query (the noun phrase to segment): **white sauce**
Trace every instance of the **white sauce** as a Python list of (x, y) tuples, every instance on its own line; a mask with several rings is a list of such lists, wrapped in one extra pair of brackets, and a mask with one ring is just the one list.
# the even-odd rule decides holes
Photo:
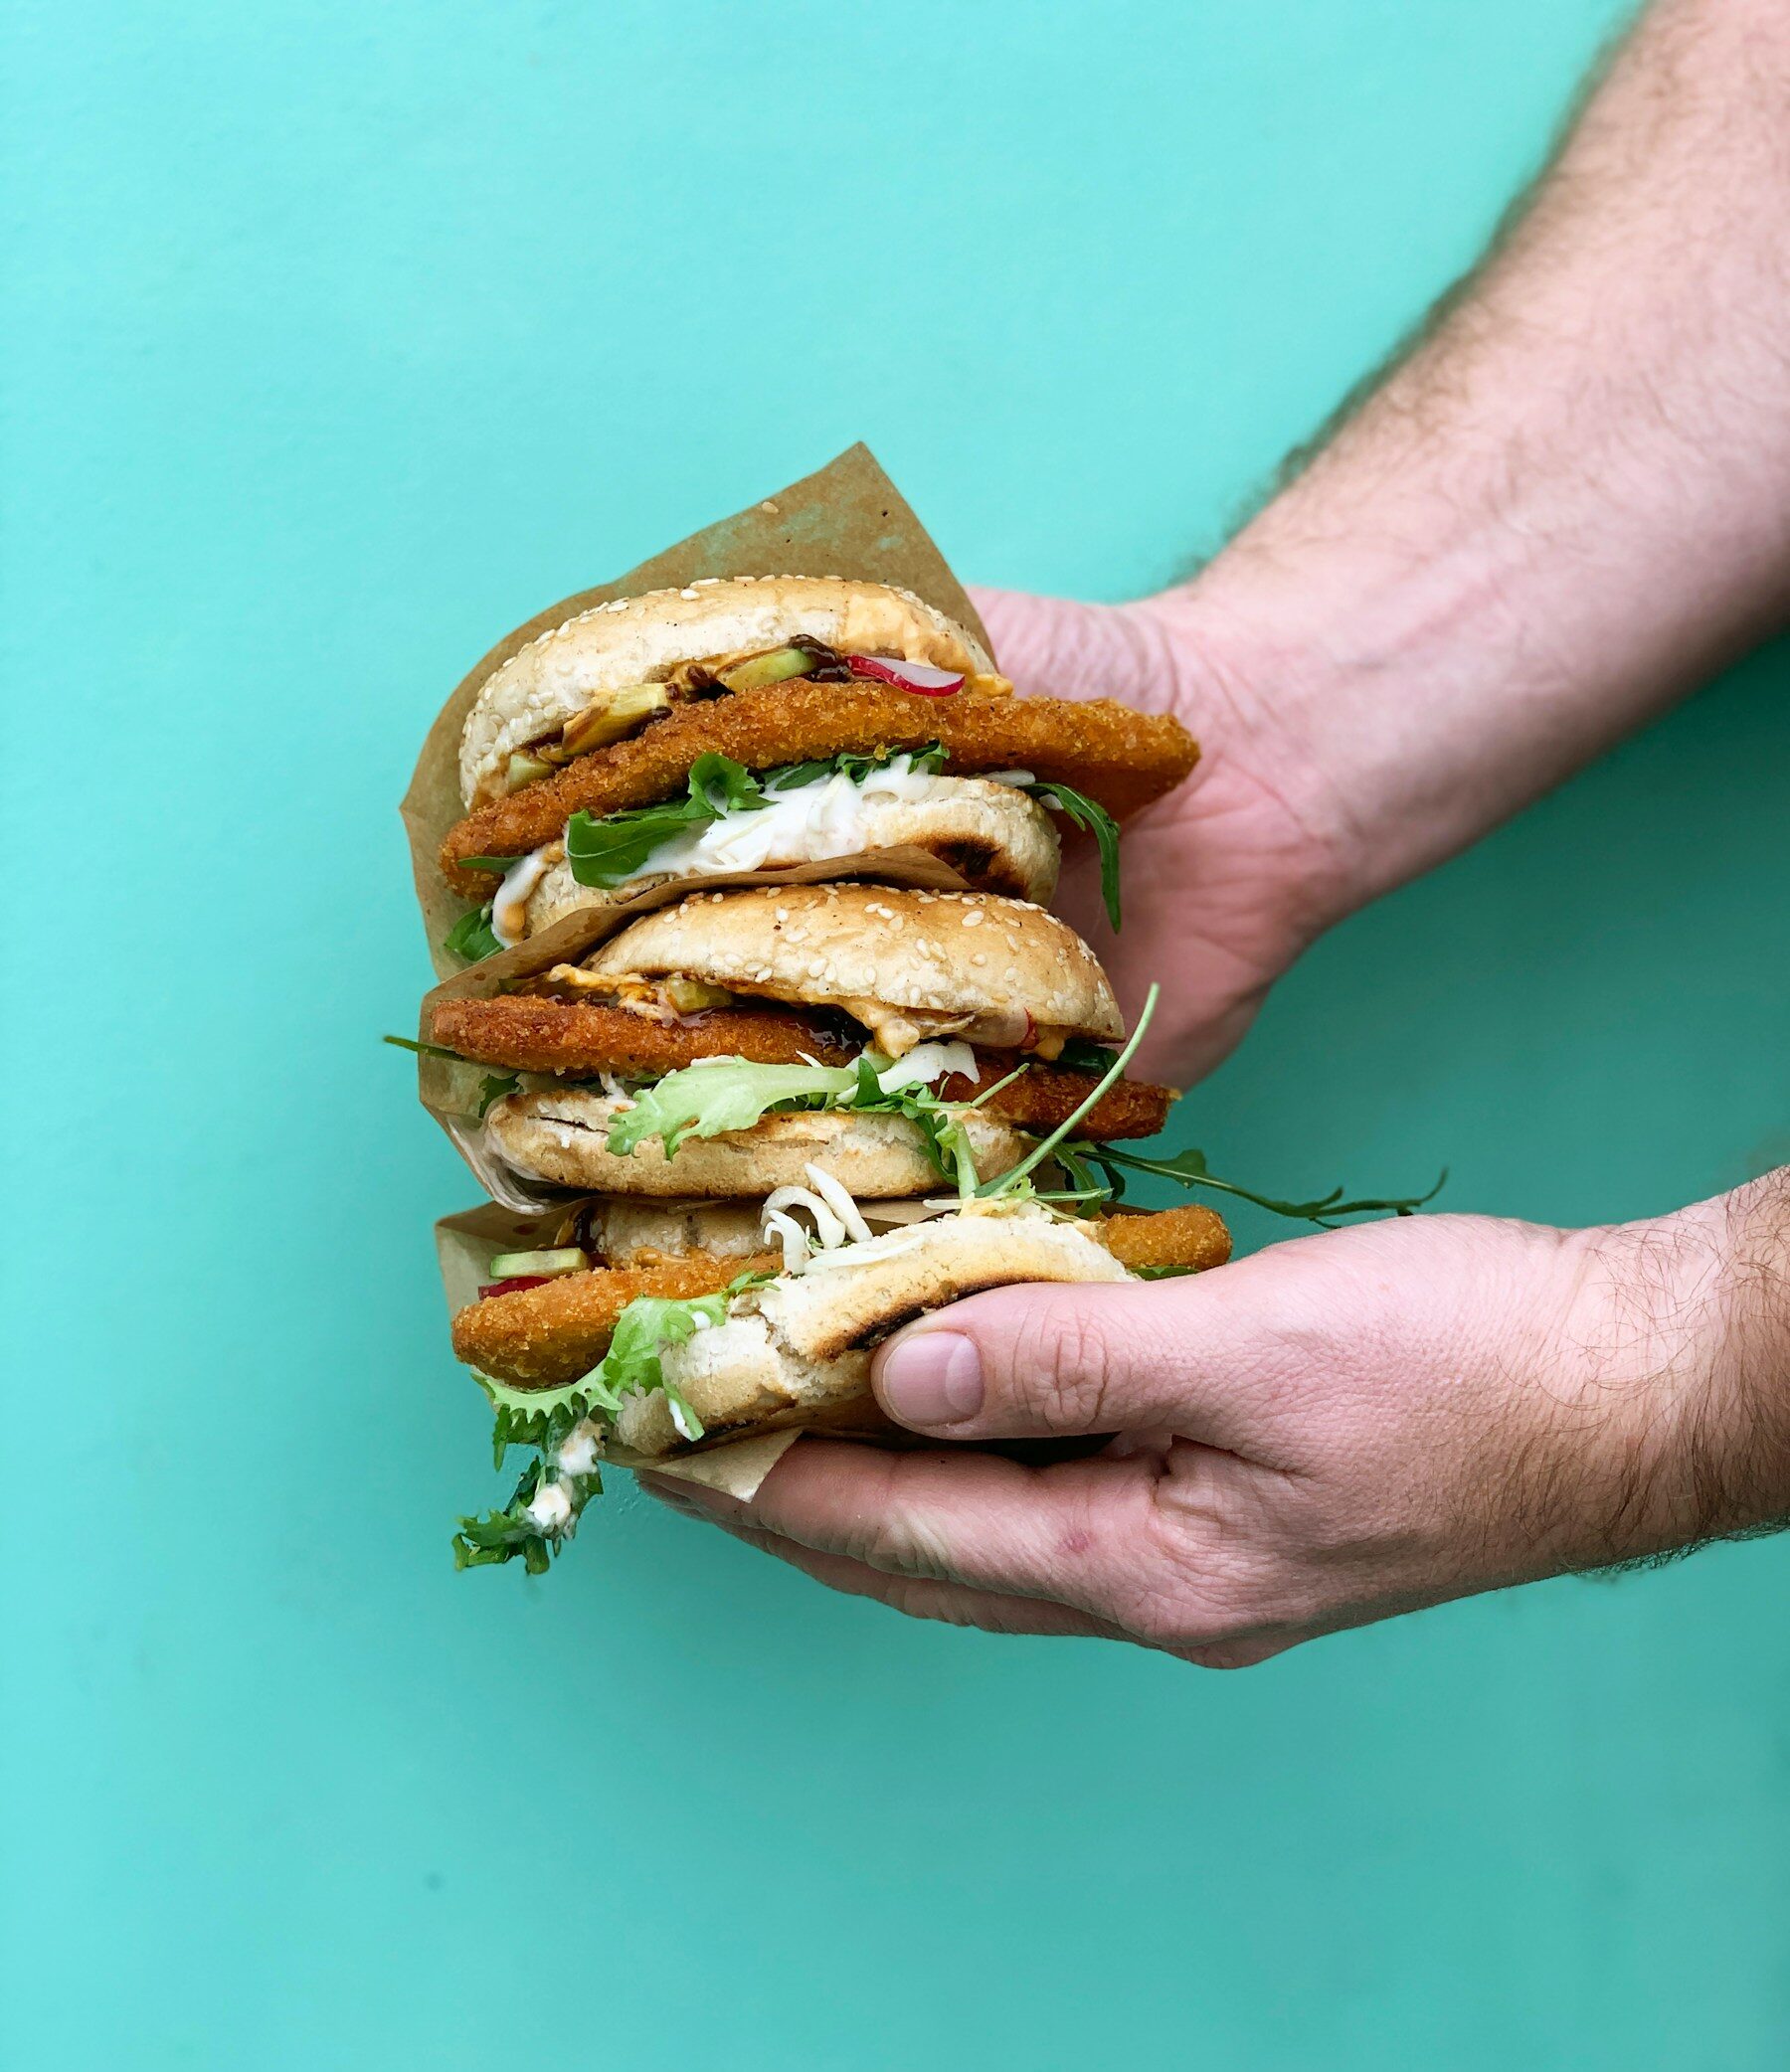
[(917, 802), (949, 795), (951, 786), (962, 780), (913, 773), (911, 756), (902, 755), (869, 774), (860, 783), (839, 773), (785, 792), (770, 792), (768, 805), (755, 809), (735, 810), (662, 844), (629, 875), (633, 877), (663, 874), (702, 875), (820, 860), (852, 854), (867, 841), (866, 802), (890, 799)]
[(588, 1476), (597, 1470), (601, 1446), (601, 1428), (588, 1418), (576, 1426), (560, 1447), (556, 1459), (557, 1468), (562, 1475), (570, 1477)]
[(499, 943), (508, 948), (523, 940), (527, 932), (526, 908), (529, 898), (550, 867), (544, 847), (518, 860), (505, 875), (493, 900), (491, 928)]
[(555, 1481), (541, 1486), (525, 1510), (524, 1517), (533, 1528), (544, 1535), (557, 1535), (563, 1532), (572, 1515), (571, 1499), (565, 1487)]

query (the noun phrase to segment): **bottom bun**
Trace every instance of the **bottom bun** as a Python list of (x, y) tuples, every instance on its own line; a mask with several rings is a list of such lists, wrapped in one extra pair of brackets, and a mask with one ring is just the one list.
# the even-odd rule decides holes
[[(626, 1155), (607, 1149), (608, 1130), (618, 1112), (618, 1101), (601, 1093), (573, 1089), (508, 1096), (494, 1104), (485, 1116), (485, 1139), (507, 1166), (528, 1177), (561, 1186), (636, 1196), (765, 1197), (782, 1186), (806, 1184), (806, 1164), (817, 1161), (856, 1198), (907, 1197), (937, 1191), (946, 1184), (927, 1155), (917, 1125), (897, 1115), (814, 1112), (768, 1116), (748, 1129), (686, 1140), (669, 1159), (658, 1140), (646, 1141)], [(963, 1113), (977, 1168), (984, 1179), (1006, 1172), (1026, 1154), (1029, 1141), (1009, 1126), (977, 1111)]]
[[(662, 1352), (662, 1373), (703, 1422), (706, 1442), (816, 1422), (855, 1399), (869, 1397), (870, 1353), (891, 1332), (932, 1309), (990, 1288), (1027, 1283), (1123, 1283), (1132, 1278), (1102, 1243), (1083, 1229), (1032, 1206), (991, 1206), (888, 1232), (870, 1241), (817, 1254), (805, 1269), (738, 1296), (723, 1321)], [(661, 1457), (685, 1450), (664, 1395), (625, 1396), (615, 1430), (618, 1443), (640, 1457)]]

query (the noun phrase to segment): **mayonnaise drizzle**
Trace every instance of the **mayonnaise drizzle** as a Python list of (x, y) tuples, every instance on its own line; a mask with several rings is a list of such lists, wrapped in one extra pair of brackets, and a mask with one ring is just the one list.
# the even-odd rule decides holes
[(530, 897), (550, 867), (547, 846), (519, 859), (504, 876), (492, 904), (491, 928), (499, 943), (508, 948), (522, 941), (527, 933), (527, 906)]

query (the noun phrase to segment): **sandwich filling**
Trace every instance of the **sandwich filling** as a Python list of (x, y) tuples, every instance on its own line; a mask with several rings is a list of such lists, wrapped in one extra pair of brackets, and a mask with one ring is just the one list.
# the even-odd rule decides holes
[(941, 775), (948, 753), (937, 743), (887, 756), (845, 754), (755, 774), (725, 756), (704, 754), (690, 767), (682, 796), (611, 814), (573, 813), (555, 837), (518, 857), (481, 858), (477, 867), (503, 873), (489, 903), (457, 924), (447, 947), (471, 960), (517, 944), (563, 916), (650, 878), (700, 878), (798, 866), (901, 847), (918, 848), (941, 859), (977, 888), (1046, 904), (1055, 887), (1061, 845), (1048, 811), (1059, 812), (1092, 832), (1112, 859), (1109, 910), (1118, 913), (1117, 829), (1102, 807), (1064, 785), (1041, 783), (1029, 770), (994, 771), (972, 777)]
[(876, 680), (924, 696), (1007, 696), (1013, 691), (1009, 680), (989, 672), (950, 671), (900, 654), (872, 655), (844, 654), (808, 638), (804, 642), (683, 660), (646, 681), (608, 688), (596, 694), (582, 710), (533, 734), (509, 754), (501, 775), (487, 773), (470, 802), (475, 804), (516, 791), (589, 753), (634, 736), (675, 708), (780, 683), (839, 684)]

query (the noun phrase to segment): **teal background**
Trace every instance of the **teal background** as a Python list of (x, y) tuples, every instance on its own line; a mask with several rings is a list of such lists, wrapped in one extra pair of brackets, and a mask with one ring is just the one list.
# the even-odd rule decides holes
[[(1790, 1545), (1759, 1542), (1610, 1585), (1572, 1581), (1439, 1610), (1222, 1677), (1101, 1645), (967, 1637), (839, 1599), (624, 1493), (544, 1587), (449, 1569), (450, 1514), (492, 1491), (481, 1405), (448, 1358), (427, 1225), (470, 1191), (378, 1031), (408, 1027), (427, 974), (395, 809), (421, 730), (453, 680), (509, 624), (867, 438), (967, 578), (1117, 598), (1210, 549), (1269, 469), (1474, 255), (1620, 10), (1608, 0), (1255, 0), (1253, 5), (130, 5), (14, 0), (5, 15), (4, 628), (15, 875), (5, 1336), (13, 1376), (3, 1784), (9, 1827), (0, 2060), (17, 2067), (815, 2067), (1719, 2068), (1779, 2066), (1790, 2040)], [(1790, 659), (1764, 654), (1468, 857), (1338, 933), (1283, 986), (1245, 1050), (1187, 1105), (1213, 1160), (1275, 1186), (1420, 1183), (1446, 1158), (1452, 1205), (1573, 1222), (1661, 1211), (1787, 1158), (1783, 842)]]

